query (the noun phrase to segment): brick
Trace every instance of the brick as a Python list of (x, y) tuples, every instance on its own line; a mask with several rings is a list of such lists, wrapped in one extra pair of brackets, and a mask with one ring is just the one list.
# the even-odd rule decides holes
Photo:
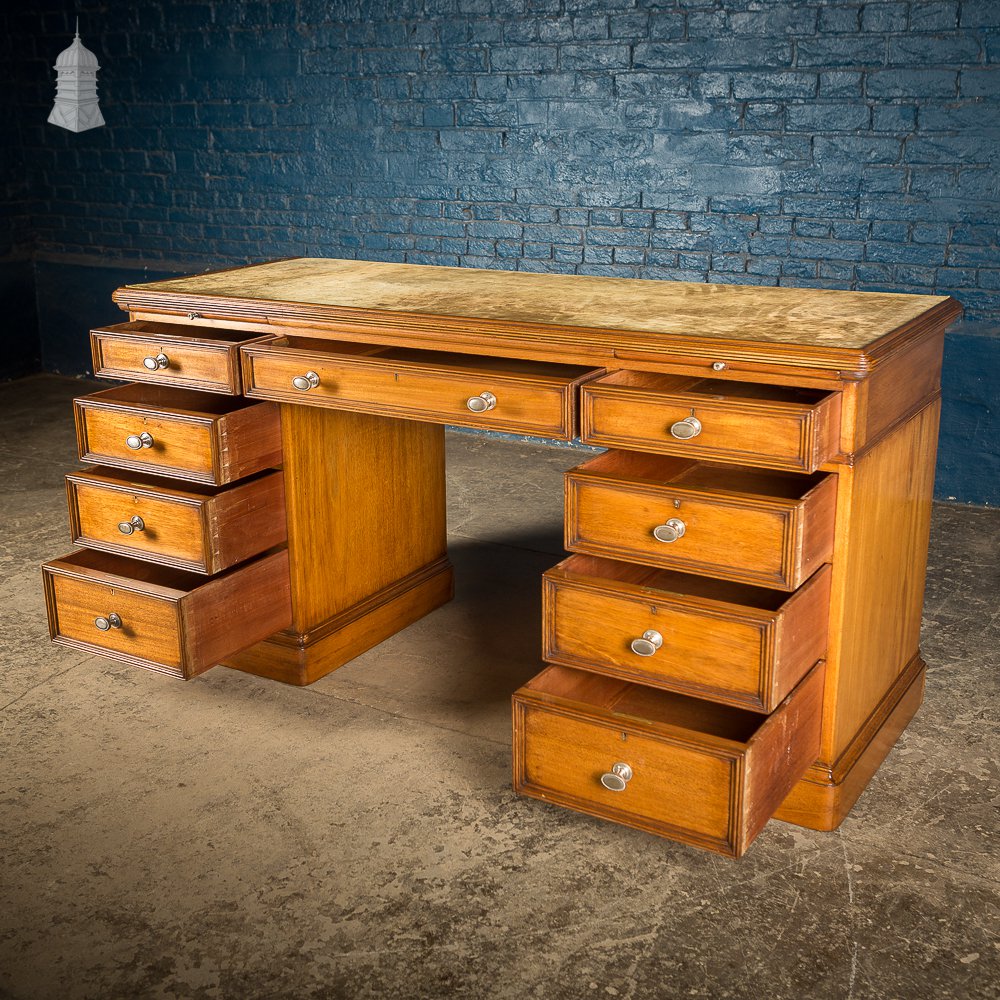
[(767, 102), (755, 102), (746, 105), (743, 116), (743, 127), (752, 131), (782, 131), (784, 126), (786, 106), (782, 104)]
[(801, 36), (815, 34), (817, 25), (817, 9), (812, 7), (781, 4), (770, 8), (766, 7), (747, 11), (735, 11), (729, 14), (726, 27), (729, 31), (738, 36), (761, 37), (770, 37), (778, 35), (788, 35)]
[(891, 38), (889, 44), (889, 63), (906, 66), (923, 65), (945, 66), (949, 65), (979, 62), (981, 51), (979, 39), (973, 35), (927, 35), (916, 34)]
[(827, 238), (831, 235), (832, 228), (832, 224), (827, 221), (802, 219), (795, 220), (794, 230), (796, 235), (804, 237)]
[(796, 42), (797, 66), (802, 67), (820, 67), (857, 66), (867, 68), (885, 64), (885, 40), (876, 36), (854, 35), (830, 36), (821, 35), (811, 39), (804, 39)]
[[(687, 28), (687, 19), (682, 11), (658, 11), (648, 16), (648, 37), (655, 41), (663, 41), (680, 40), (684, 38)], [(615, 32), (612, 37), (622, 37)]]
[(894, 3), (865, 3), (861, 10), (861, 30), (867, 32), (896, 32), (905, 30), (907, 26), (908, 12), (908, 4), (904, 2)]
[[(945, 248), (902, 243), (883, 243), (872, 240), (865, 245), (865, 260), (886, 263), (916, 264), (933, 267), (944, 264)], [(949, 253), (949, 263), (962, 264), (961, 260), (952, 260)]]
[(957, 268), (943, 267), (935, 269), (935, 276), (934, 285), (942, 289), (959, 289), (971, 287), (975, 287), (981, 276), (989, 272), (971, 268)]
[(953, 30), (958, 24), (958, 2), (933, 2), (931, 3), (914, 3), (910, 5), (909, 26), (910, 31)]
[(864, 78), (862, 73), (847, 71), (833, 71), (819, 73), (819, 93), (822, 98), (860, 97), (863, 92), (863, 86)]
[(820, 32), (825, 34), (836, 33), (850, 33), (860, 30), (860, 5), (854, 5), (843, 6), (836, 4), (824, 4), (820, 7), (819, 14), (818, 27)]
[(869, 109), (865, 104), (839, 102), (835, 103), (817, 103), (789, 105), (786, 112), (787, 128), (791, 131), (803, 131), (811, 133), (830, 132), (848, 132), (868, 129), (869, 123)]
[(492, 69), (504, 72), (523, 72), (538, 73), (554, 69), (557, 63), (557, 49), (553, 46), (532, 45), (534, 46), (510, 46), (490, 49), (490, 62)]
[(591, 45), (566, 44), (559, 47), (560, 68), (566, 70), (609, 69), (620, 69), (629, 65), (629, 46), (615, 44)]
[(1000, 28), (1000, 15), (995, 0), (962, 0), (960, 18), (960, 23), (963, 28)]
[(592, 16), (576, 17), (572, 18), (573, 38), (579, 40), (606, 40), (609, 36), (609, 22), (607, 16)]
[(679, 98), (686, 97), (690, 91), (689, 77), (682, 73), (618, 72), (614, 78), (617, 95), (622, 99), (639, 98)]
[(957, 96), (958, 73), (952, 70), (933, 69), (911, 70), (891, 69), (871, 72), (866, 75), (865, 88), (868, 96), (878, 98), (944, 98)]
[[(970, 131), (976, 133), (989, 130), (1000, 131), (1000, 89), (994, 95), (998, 100), (991, 101), (928, 103), (921, 106), (919, 124), (922, 133), (941, 131), (949, 132), (960, 131)], [(996, 81), (1000, 86), (1000, 76)]]
[(913, 132), (917, 126), (917, 110), (915, 106), (909, 105), (876, 105), (872, 111), (872, 131), (879, 133), (890, 133), (895, 134)]
[(902, 153), (902, 143), (894, 138), (885, 138), (862, 135), (852, 136), (817, 136), (814, 141), (814, 153), (816, 162), (829, 166), (839, 165), (849, 172), (856, 170), (859, 164), (884, 163), (891, 164), (899, 161)]
[(860, 261), (864, 258), (866, 245), (860, 242), (856, 243), (834, 240), (800, 239), (794, 238), (790, 241), (790, 250), (793, 256), (803, 258), (810, 258)]
[(732, 80), (733, 95), (738, 99), (767, 98), (812, 98), (816, 94), (818, 79), (816, 73), (801, 73), (779, 72), (769, 73), (747, 72), (733, 75)]
[(729, 67), (786, 67), (790, 65), (792, 53), (791, 43), (782, 39), (756, 40), (750, 47), (745, 40), (729, 37), (720, 37), (695, 42), (687, 41), (638, 43), (633, 49), (633, 65), (637, 68), (657, 69), (698, 66)]

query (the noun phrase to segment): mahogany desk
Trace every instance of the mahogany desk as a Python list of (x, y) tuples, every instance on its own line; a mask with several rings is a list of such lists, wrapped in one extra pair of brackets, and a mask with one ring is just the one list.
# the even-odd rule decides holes
[(543, 576), (543, 671), (514, 694), (514, 783), (517, 791), (736, 857), (771, 817), (825, 830), (840, 824), (921, 702), (925, 669), (918, 648), (937, 432), (943, 331), (961, 310), (946, 297), (661, 282), (312, 259), (290, 260), (122, 288), (114, 296), (129, 322), (91, 332), (96, 375), (130, 382), (75, 400), (80, 457), (92, 466), (67, 478), (72, 534), (82, 549), (43, 567), (50, 631), (57, 641), (186, 678), (219, 663), (293, 684), (309, 684), (450, 599), (454, 588), (446, 548), (443, 424), (585, 441), (609, 449), (566, 474), (565, 537), (571, 556)]

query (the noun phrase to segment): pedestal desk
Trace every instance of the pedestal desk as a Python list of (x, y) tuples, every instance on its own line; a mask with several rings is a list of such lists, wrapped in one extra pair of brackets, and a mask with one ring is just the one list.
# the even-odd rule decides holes
[(444, 424), (587, 442), (608, 449), (565, 474), (565, 559), (543, 575), (543, 670), (513, 695), (513, 786), (520, 793), (738, 857), (771, 816), (816, 829), (833, 830), (847, 813), (921, 702), (925, 669), (918, 647), (938, 418), (943, 331), (961, 310), (951, 298), (534, 274), (320, 259), (289, 260), (121, 288), (113, 296), (129, 321), (91, 331), (95, 374), (127, 383), (82, 397), (74, 405), (83, 470), (66, 477), (72, 534), (80, 549), (42, 568), (51, 634), (55, 641), (188, 679), (219, 663), (281, 681), (307, 685), (450, 599), (454, 589), (445, 536)]

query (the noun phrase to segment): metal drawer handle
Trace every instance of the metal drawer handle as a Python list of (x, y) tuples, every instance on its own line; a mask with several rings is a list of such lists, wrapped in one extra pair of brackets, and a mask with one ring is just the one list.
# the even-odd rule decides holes
[(168, 357), (161, 352), (154, 356), (145, 357), (142, 362), (143, 366), (150, 371), (155, 371), (169, 368), (170, 363)]
[(622, 792), (626, 790), (627, 784), (633, 776), (633, 770), (627, 763), (619, 762), (614, 764), (609, 772), (602, 775), (600, 779), (602, 785), (607, 789), (614, 792)]
[(98, 630), (106, 632), (113, 628), (118, 629), (122, 629), (122, 620), (118, 614), (114, 613), (110, 613), (106, 617), (100, 616), (94, 619), (94, 623)]
[(466, 402), (467, 407), (471, 412), (480, 413), (494, 409), (497, 404), (497, 399), (495, 395), (486, 390), (477, 396), (470, 397)]
[(126, 444), (129, 449), (134, 450), (140, 450), (146, 448), (152, 448), (154, 444), (154, 438), (147, 432), (143, 432), (138, 435), (129, 435), (126, 439)]
[(658, 631), (652, 630), (646, 630), (640, 638), (633, 639), (630, 645), (631, 650), (637, 655), (645, 657), (653, 656), (663, 645), (663, 637)]
[(688, 440), (696, 437), (702, 432), (702, 424), (694, 415), (676, 422), (670, 427), (670, 432), (673, 437), (682, 440)]
[(143, 519), (138, 515), (134, 515), (129, 521), (118, 522), (118, 530), (125, 535), (130, 535), (137, 531), (141, 532), (145, 530), (145, 525)]
[(686, 526), (684, 522), (677, 518), (671, 518), (661, 525), (654, 528), (652, 532), (653, 536), (659, 541), (665, 543), (671, 543), (676, 541), (684, 535), (686, 530)]
[(320, 376), (314, 371), (310, 370), (303, 375), (295, 376), (292, 380), (293, 387), (301, 391), (307, 391), (320, 385)]

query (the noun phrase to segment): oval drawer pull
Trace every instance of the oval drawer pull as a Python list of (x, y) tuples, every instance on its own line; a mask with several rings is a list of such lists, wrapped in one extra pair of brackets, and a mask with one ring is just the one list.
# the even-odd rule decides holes
[(630, 645), (631, 650), (638, 655), (646, 657), (652, 656), (663, 646), (663, 637), (657, 630), (646, 630), (640, 638), (633, 639)]
[(692, 416), (676, 422), (670, 427), (670, 433), (674, 438), (682, 440), (688, 440), (698, 436), (702, 430), (702, 424), (696, 417)]
[(143, 359), (142, 363), (145, 368), (151, 371), (155, 371), (169, 368), (170, 363), (168, 357), (161, 352), (154, 356), (148, 356)]
[(101, 616), (95, 618), (94, 623), (97, 629), (101, 631), (106, 632), (113, 628), (118, 629), (122, 628), (122, 620), (118, 614), (114, 613), (109, 613), (107, 617)]
[(292, 380), (293, 387), (301, 391), (307, 391), (320, 385), (320, 376), (314, 371), (310, 370), (303, 375), (295, 376)]
[(633, 770), (627, 763), (617, 762), (612, 767), (610, 771), (602, 775), (600, 779), (602, 785), (607, 789), (614, 792), (620, 792), (625, 791), (627, 784), (633, 776)]
[(126, 444), (129, 449), (134, 450), (140, 450), (146, 448), (152, 448), (154, 444), (154, 438), (147, 432), (143, 432), (138, 435), (129, 435), (126, 439)]
[(497, 404), (497, 399), (495, 395), (486, 390), (477, 396), (470, 397), (466, 402), (466, 405), (469, 410), (476, 413), (486, 412), (495, 408)]
[(137, 531), (141, 532), (145, 530), (144, 520), (139, 515), (133, 515), (128, 521), (118, 522), (118, 530), (125, 535), (130, 535)]
[(652, 532), (653, 536), (659, 541), (665, 543), (671, 543), (676, 541), (684, 535), (686, 530), (686, 526), (684, 522), (677, 518), (671, 518), (661, 525), (654, 528)]

